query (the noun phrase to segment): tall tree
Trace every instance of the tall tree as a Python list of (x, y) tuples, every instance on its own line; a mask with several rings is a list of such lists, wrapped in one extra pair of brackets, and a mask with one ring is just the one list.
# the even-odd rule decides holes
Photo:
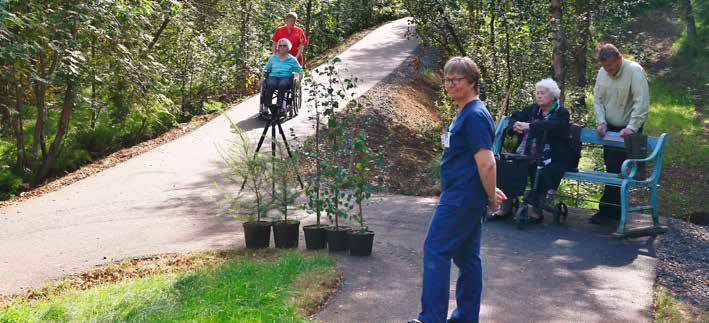
[(681, 4), (682, 10), (687, 32), (688, 39), (690, 42), (692, 48), (698, 45), (697, 42), (698, 38), (697, 37), (697, 32), (694, 15), (693, 5), (691, 0), (681, 0)]
[(549, 12), (551, 17), (550, 24), (551, 32), (552, 52), (551, 63), (553, 79), (558, 83), (562, 91), (560, 99), (563, 103), (564, 99), (565, 79), (564, 52), (565, 52), (565, 38), (562, 21), (562, 0), (550, 0)]

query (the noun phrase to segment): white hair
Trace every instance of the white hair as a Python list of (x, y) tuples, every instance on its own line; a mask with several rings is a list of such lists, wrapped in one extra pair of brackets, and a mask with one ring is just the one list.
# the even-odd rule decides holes
[(557, 83), (557, 82), (550, 78), (546, 78), (541, 80), (535, 84), (535, 88), (539, 87), (546, 88), (555, 98), (559, 98), (561, 93), (561, 91)]
[(278, 40), (277, 44), (284, 43), (286, 43), (289, 51), (291, 50), (292, 46), (292, 44), (289, 39), (285, 38), (282, 38)]

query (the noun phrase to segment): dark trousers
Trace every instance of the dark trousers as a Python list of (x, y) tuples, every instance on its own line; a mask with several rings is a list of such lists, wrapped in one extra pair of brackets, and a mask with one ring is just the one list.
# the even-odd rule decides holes
[[(525, 198), (525, 202), (536, 206), (545, 196), (548, 190), (557, 190), (563, 177), (565, 172), (568, 168), (568, 162), (564, 160), (560, 161), (553, 161), (543, 167), (540, 171), (538, 179), (539, 182), (536, 189), (536, 196), (531, 196), (532, 190)], [(528, 171), (532, 187), (534, 187), (534, 182), (537, 169), (536, 164), (531, 164)]]
[(293, 85), (293, 76), (283, 77), (273, 77), (269, 76), (266, 81), (265, 97), (269, 106), (272, 102), (273, 92), (277, 90), (277, 105), (280, 109), (282, 107), (286, 91), (290, 90)]
[[(614, 186), (606, 185), (602, 196), (600, 200), (599, 209), (599, 213), (607, 217), (619, 219), (621, 212), (619, 204), (620, 204), (620, 187)], [(606, 168), (606, 172), (616, 173), (620, 173), (622, 164), (627, 158), (627, 149), (604, 146), (603, 152), (604, 162)], [(614, 131), (618, 132), (625, 128), (608, 125), (607, 128), (608, 131)], [(642, 126), (637, 133), (642, 133), (643, 126)], [(604, 203), (611, 203), (615, 205), (602, 204)]]
[(445, 323), (447, 318), (449, 299), (451, 260), (456, 264), (459, 270), (456, 286), (456, 299), (457, 307), (450, 317), (457, 322), (474, 323), (479, 322), (479, 316), (482, 288), (482, 262), (480, 254), (482, 218), (487, 209), (470, 207), (464, 201), (462, 205), (456, 205), (438, 204), (432, 219), (424, 242), (423, 271), (422, 310), (419, 316), (419, 320), (426, 323)]

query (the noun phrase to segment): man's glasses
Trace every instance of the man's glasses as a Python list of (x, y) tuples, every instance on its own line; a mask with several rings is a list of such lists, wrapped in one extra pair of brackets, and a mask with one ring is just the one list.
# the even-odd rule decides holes
[(454, 86), (460, 83), (466, 77), (459, 77), (457, 78), (445, 78), (444, 80), (444, 84), (447, 85), (454, 85)]
[(282, 45), (278, 45), (279, 48), (284, 47), (286, 47), (287, 49), (288, 45), (280, 44)]

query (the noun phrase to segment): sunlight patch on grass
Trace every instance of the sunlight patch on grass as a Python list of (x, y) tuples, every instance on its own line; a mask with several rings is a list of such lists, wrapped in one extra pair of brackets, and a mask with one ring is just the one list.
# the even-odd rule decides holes
[(645, 127), (645, 132), (649, 135), (657, 136), (663, 132), (669, 134), (669, 141), (665, 147), (664, 159), (669, 162), (680, 163), (692, 168), (707, 169), (709, 164), (705, 159), (709, 154), (709, 143), (704, 135), (704, 127), (702, 121), (695, 116), (695, 108), (686, 90), (673, 89), (660, 81), (650, 81), (651, 100), (650, 111)]
[[(16, 300), (9, 306), (0, 310), (0, 322), (79, 321), (189, 321), (288, 322), (306, 322), (306, 318), (295, 304), (288, 300), (300, 293), (305, 284), (293, 284), (302, 273), (333, 271), (333, 261), (327, 256), (305, 256), (293, 251), (271, 259), (236, 258), (216, 267), (202, 268), (192, 271), (159, 274), (143, 278), (106, 284), (85, 291), (75, 290), (67, 291), (58, 296), (50, 296), (40, 301)], [(316, 278), (310, 278), (307, 282), (320, 284)], [(322, 275), (330, 282), (331, 277)]]

